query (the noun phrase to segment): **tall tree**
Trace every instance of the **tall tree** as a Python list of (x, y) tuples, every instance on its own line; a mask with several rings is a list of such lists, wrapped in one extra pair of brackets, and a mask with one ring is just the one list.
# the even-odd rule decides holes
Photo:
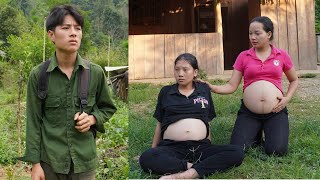
[[(23, 31), (24, 30), (29, 28), (29, 27), (25, 18), (21, 12), (17, 9), (7, 4), (7, 5), (0, 6), (0, 20), (1, 24), (0, 29), (0, 40), (4, 41), (5, 43), (7, 42), (6, 38), (10, 35), (18, 35), (22, 33)], [(21, 27), (22, 28), (17, 28), (17, 27)]]
[(109, 36), (113, 39), (116, 40), (126, 39), (128, 31), (127, 26), (128, 28), (128, 4), (126, 0), (118, 0), (114, 1), (110, 0), (90, 0), (86, 1), (76, 1), (72, 2), (80, 6), (88, 12), (88, 17), (92, 24), (92, 32), (95, 34), (99, 32)]

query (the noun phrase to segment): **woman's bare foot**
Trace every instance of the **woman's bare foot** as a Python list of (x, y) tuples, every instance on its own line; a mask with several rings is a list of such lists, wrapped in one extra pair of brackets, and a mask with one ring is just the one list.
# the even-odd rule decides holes
[(183, 172), (179, 173), (177, 173), (173, 174), (160, 177), (159, 179), (194, 179), (199, 177), (198, 173), (197, 172), (194, 168), (191, 168)]

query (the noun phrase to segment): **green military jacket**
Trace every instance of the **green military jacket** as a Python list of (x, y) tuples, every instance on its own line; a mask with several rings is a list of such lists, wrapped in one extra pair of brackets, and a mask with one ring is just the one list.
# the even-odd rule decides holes
[[(70, 171), (71, 160), (74, 164), (74, 173), (86, 172), (95, 169), (97, 164), (96, 147), (96, 143), (92, 131), (88, 131), (84, 133), (79, 132), (75, 127), (74, 115), (80, 111), (80, 101), (78, 95), (78, 77), (80, 74), (80, 68), (89, 68), (84, 62), (80, 55), (77, 55), (77, 59), (70, 79), (59, 69), (55, 55), (51, 58), (51, 62), (47, 70), (50, 72), (47, 97), (44, 101), (40, 100), (37, 94), (37, 87), (40, 70), (40, 64), (31, 71), (28, 83), (27, 94), (27, 111), (26, 140), (26, 151), (25, 156), (20, 158), (20, 160), (33, 163), (37, 163), (43, 161), (50, 165), (56, 173), (61, 173), (66, 174)], [(102, 68), (96, 64), (90, 63), (90, 76), (88, 96), (88, 105), (83, 111), (96, 117), (96, 122), (95, 129), (100, 132), (105, 132), (104, 123), (115, 113), (116, 109), (108, 92), (105, 75)]]

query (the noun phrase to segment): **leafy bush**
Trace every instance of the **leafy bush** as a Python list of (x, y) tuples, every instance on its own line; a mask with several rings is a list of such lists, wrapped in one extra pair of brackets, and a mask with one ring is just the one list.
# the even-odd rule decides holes
[[(11, 34), (8, 38), (9, 47), (7, 49), (8, 56), (11, 61), (16, 65), (12, 67), (16, 69), (17, 72), (21, 67), (23, 70), (23, 76), (24, 80), (26, 80), (30, 72), (33, 67), (41, 62), (42, 62), (43, 54), (43, 29), (35, 27), (31, 30), (33, 31), (24, 32), (20, 37), (12, 35)], [(51, 42), (48, 42), (48, 38), (47, 37), (46, 44), (46, 59), (53, 55), (54, 50)]]
[(13, 67), (13, 65), (8, 62), (3, 61), (1, 62), (0, 63), (0, 100), (1, 98), (0, 105), (2, 105), (11, 104), (16, 102), (17, 100), (17, 84), (18, 76), (17, 72)]
[(105, 125), (106, 133), (99, 135), (97, 141), (97, 145), (99, 161), (99, 166), (97, 170), (97, 179), (126, 179), (128, 176), (128, 170), (129, 168), (127, 159), (128, 139), (128, 109), (127, 104), (123, 103), (120, 99), (116, 101), (118, 109), (114, 115)]
[(121, 42), (118, 43), (114, 45), (111, 45), (110, 50), (108, 50), (108, 45), (104, 45), (100, 47), (93, 47), (90, 49), (86, 58), (87, 58), (93, 62), (103, 67), (106, 66), (108, 66), (108, 56), (110, 59), (109, 65), (112, 66), (124, 66), (128, 65), (128, 51), (125, 43)]
[[(18, 148), (17, 135), (16, 114), (15, 109), (16, 111), (16, 107), (12, 106), (3, 106), (0, 111), (1, 115), (0, 118), (0, 122), (2, 126), (0, 133), (0, 164), (6, 165), (13, 164), (17, 162), (16, 157), (18, 157)], [(24, 133), (25, 128), (23, 130), (23, 134), (26, 134)]]

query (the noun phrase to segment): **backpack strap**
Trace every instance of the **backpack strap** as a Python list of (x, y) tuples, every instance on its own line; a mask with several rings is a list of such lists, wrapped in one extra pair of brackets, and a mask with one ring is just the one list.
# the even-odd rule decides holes
[(47, 72), (48, 67), (51, 61), (51, 59), (48, 59), (48, 60), (42, 63), (41, 62), (40, 69), (40, 74), (38, 82), (38, 97), (42, 100), (44, 100), (46, 98), (48, 90), (48, 80), (50, 73), (51, 72)]
[(85, 64), (89, 67), (89, 69), (82, 68), (80, 72), (79, 81), (79, 87), (78, 91), (79, 95), (78, 96), (80, 100), (80, 113), (82, 113), (84, 108), (87, 106), (88, 102), (88, 92), (89, 86), (90, 74), (90, 62), (86, 60), (84, 60)]
[[(78, 91), (79, 95), (78, 94), (80, 101), (80, 114), (83, 113), (83, 109), (87, 106), (88, 102), (88, 93), (90, 77), (90, 66), (90, 62), (86, 60), (84, 60), (85, 64), (89, 67), (89, 69), (82, 68), (80, 72), (79, 81), (79, 87)], [(97, 131), (95, 126), (91, 126), (90, 129), (92, 132), (95, 139), (96, 137)]]

